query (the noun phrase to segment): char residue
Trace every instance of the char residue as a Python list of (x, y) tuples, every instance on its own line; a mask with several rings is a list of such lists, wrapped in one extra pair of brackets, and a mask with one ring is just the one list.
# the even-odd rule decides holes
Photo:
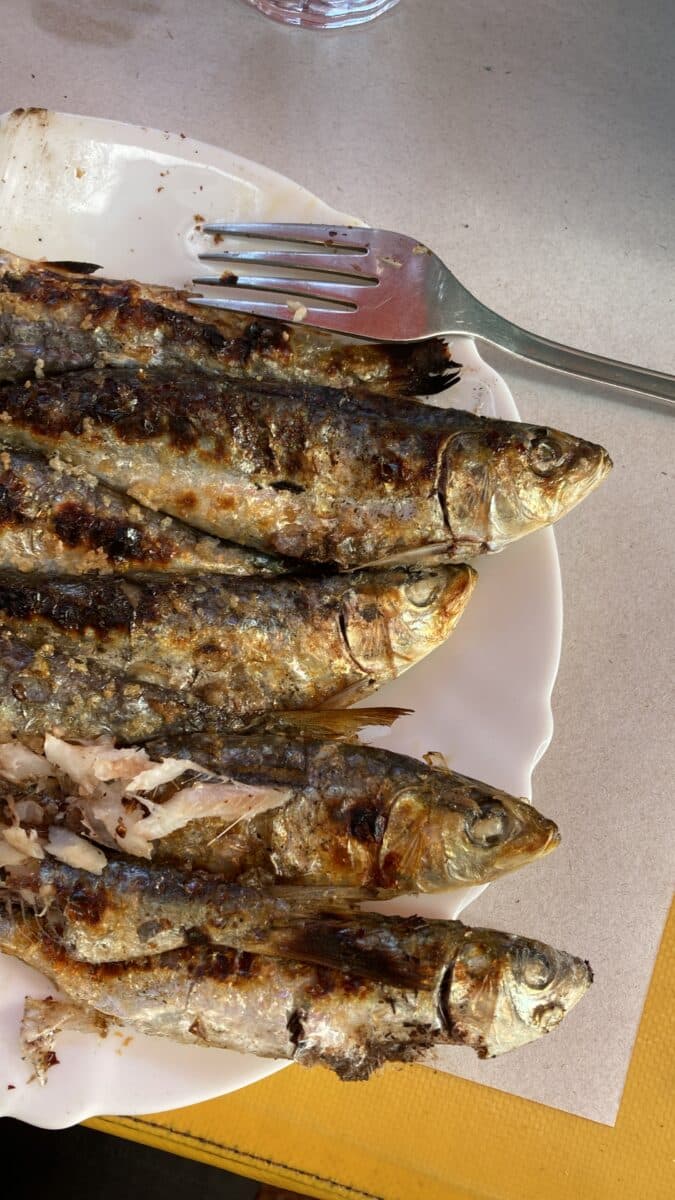
[(362, 843), (375, 842), (380, 843), (384, 835), (387, 822), (386, 816), (375, 805), (360, 805), (352, 808), (349, 820), (350, 831), (353, 837)]
[(0, 480), (0, 525), (9, 526), (22, 526), (30, 522), (31, 518), (25, 511), (26, 497), (26, 486), (15, 476), (7, 471), (4, 480)]
[(292, 1045), (296, 1047), (299, 1045), (303, 1034), (303, 1024), (304, 1016), (301, 1010), (295, 1008), (288, 1016), (286, 1025)]
[[(73, 500), (64, 502), (55, 510), (53, 521), (55, 531), (60, 540), (70, 548), (84, 547), (93, 551), (102, 551), (111, 562), (128, 562), (164, 564), (171, 560), (171, 545), (167, 539), (151, 536), (141, 525), (119, 518), (96, 513), (85, 504)], [(0, 521), (2, 518), (2, 493), (0, 488)]]
[(396, 943), (390, 948), (368, 936), (367, 929), (342, 924), (338, 917), (326, 912), (316, 919), (304, 921), (286, 947), (289, 956), (322, 964), (316, 967), (315, 979), (309, 990), (315, 999), (331, 993), (336, 989), (335, 969), (340, 971), (340, 987), (345, 991), (359, 991), (365, 978), (375, 978), (383, 983), (402, 988), (419, 986), (420, 971), (418, 960), (402, 953)]
[[(36, 579), (11, 573), (1, 573), (0, 578), (0, 610), (6, 617), (23, 622), (39, 619), (50, 621), (53, 625), (71, 632), (92, 628), (103, 634), (115, 630), (130, 630), (134, 615), (134, 608), (125, 592), (112, 580), (49, 578)], [(144, 598), (148, 616), (152, 607), (151, 595)]]
[(301, 494), (306, 490), (304, 486), (290, 481), (285, 480), (281, 481), (275, 481), (270, 486), (277, 491), (284, 491), (295, 494)]
[(107, 906), (106, 888), (94, 877), (91, 882), (80, 881), (67, 891), (67, 899), (64, 904), (64, 915), (69, 919), (77, 920), (92, 926), (99, 924)]

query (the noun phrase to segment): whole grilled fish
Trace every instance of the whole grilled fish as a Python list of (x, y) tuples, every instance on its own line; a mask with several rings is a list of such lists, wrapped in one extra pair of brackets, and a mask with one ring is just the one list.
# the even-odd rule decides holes
[(530, 1042), (555, 1027), (589, 988), (592, 978), (589, 966), (581, 960), (531, 940), (493, 931), (465, 929), (459, 942), (455, 936), (436, 988), (414, 990), (400, 989), (344, 971), (200, 945), (127, 963), (94, 965), (71, 960), (36, 921), (11, 911), (0, 913), (0, 949), (47, 975), (71, 1000), (146, 1033), (180, 1041), (250, 1052), (266, 1057), (287, 1058), (304, 1065), (324, 1064), (344, 1079), (365, 1079), (385, 1061), (413, 1061), (434, 1045), (452, 1043), (472, 1046), (481, 1057), (496, 1055)]
[[(342, 897), (386, 897), (402, 893), (431, 892), (491, 881), (555, 849), (559, 842), (558, 827), (529, 804), (488, 785), (407, 757), (358, 743), (347, 743), (291, 731), (292, 713), (275, 719), (288, 723), (284, 732), (255, 729), (246, 734), (177, 735), (145, 745), (148, 763), (185, 760), (185, 772), (194, 772), (198, 763), (203, 778), (225, 779), (241, 787), (286, 794), (284, 803), (233, 822), (227, 811), (208, 814), (194, 810), (194, 791), (185, 798), (179, 824), (162, 825), (132, 851), (188, 871), (199, 869), (216, 874), (220, 881), (259, 886), (288, 885), (310, 889), (330, 888)], [(48, 798), (42, 797), (42, 787), (17, 789), (16, 782), (0, 781), (0, 798), (9, 813), (20, 799), (33, 798), (39, 802), (37, 826), (44, 838), (58, 813), (70, 809), (72, 830), (81, 831), (78, 801), (67, 798), (80, 794), (78, 758), (69, 764), (75, 781), (63, 784), (56, 811), (48, 807), (60, 793), (52, 778)], [(152, 779), (153, 811), (174, 813), (185, 786), (184, 771)], [(119, 820), (129, 821), (128, 804), (118, 800), (115, 815), (108, 820), (108, 829)], [(147, 863), (129, 877), (138, 889), (149, 877)], [(347, 714), (369, 723), (382, 718), (366, 709)], [(48, 769), (46, 760), (36, 760), (43, 772)], [(128, 849), (128, 838), (117, 843)], [(108, 761), (105, 776), (112, 778)]]
[(426, 406), (402, 399), (394, 406), (385, 398), (310, 386), (280, 387), (162, 370), (81, 372), (5, 388), (0, 398), (3, 436), (13, 444), (60, 454), (152, 508), (161, 509), (209, 533), (270, 553), (349, 568), (385, 561), (406, 561), (429, 556), (452, 562), (503, 548), (510, 542), (559, 519), (601, 482), (613, 464), (604, 448), (552, 429)]
[(94, 661), (102, 670), (111, 670), (125, 678), (158, 685), (212, 705), (225, 706), (234, 719), (270, 709), (314, 709), (325, 703), (349, 703), (398, 675), (443, 642), (453, 629), (470, 596), (476, 576), (470, 567), (462, 565), (423, 570), (398, 568), (329, 576), (238, 579), (222, 575), (67, 578), (3, 573), (0, 579), (0, 625), (35, 648), (48, 643), (58, 651)]
[(281, 560), (200, 534), (185, 524), (141, 506), (87, 474), (55, 457), (48, 463), (44, 457), (0, 446), (0, 568), (41, 574), (125, 572), (129, 571), (216, 572), (235, 575), (277, 575), (287, 569)]
[(242, 377), (275, 379), (290, 384), (304, 383), (309, 377), (322, 384), (349, 387), (360, 386), (392, 396), (436, 393), (456, 382), (458, 369), (443, 341), (437, 338), (414, 344), (355, 343), (289, 322), (265, 321), (245, 314), (200, 310), (187, 302), (185, 293), (172, 288), (101, 278), (69, 269), (25, 259), (0, 250), (0, 381), (24, 380), (35, 374), (50, 374), (102, 365), (166, 366), (172, 370), (190, 367)]
[(203, 868), (225, 879), (258, 884), (278, 883), (337, 887), (354, 892), (390, 894), (430, 892), (492, 880), (554, 849), (560, 840), (556, 826), (530, 805), (488, 785), (396, 753), (364, 745), (257, 732), (247, 736), (177, 734), (169, 739), (150, 742), (145, 749), (153, 760), (176, 756), (199, 762), (207, 770), (244, 783), (291, 789), (291, 800), (282, 807), (261, 814), (225, 833), (225, 822), (212, 816), (192, 823), (152, 843), (153, 859), (186, 869)]

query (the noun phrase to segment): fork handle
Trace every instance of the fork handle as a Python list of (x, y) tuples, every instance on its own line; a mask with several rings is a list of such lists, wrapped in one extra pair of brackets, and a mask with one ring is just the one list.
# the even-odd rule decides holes
[(475, 308), (471, 313), (470, 327), (474, 335), (518, 356), (545, 366), (574, 375), (642, 393), (660, 400), (675, 408), (675, 377), (665, 373), (632, 365), (568, 347), (530, 332), (508, 321), (474, 299)]

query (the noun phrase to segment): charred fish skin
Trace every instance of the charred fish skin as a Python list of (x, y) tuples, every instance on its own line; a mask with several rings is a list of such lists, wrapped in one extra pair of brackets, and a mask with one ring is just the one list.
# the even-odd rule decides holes
[(288, 1058), (307, 1066), (319, 1063), (331, 1067), (343, 1079), (365, 1079), (385, 1061), (413, 1061), (431, 1047), (446, 1043), (471, 1045), (481, 1057), (490, 1057), (517, 1048), (551, 1031), (586, 993), (593, 979), (588, 963), (542, 943), (496, 931), (464, 929), (463, 944), (451, 952), (437, 986), (419, 990), (394, 988), (344, 971), (199, 945), (128, 963), (96, 965), (72, 961), (34, 921), (8, 909), (0, 915), (0, 948), (48, 975), (72, 1001), (150, 1034), (273, 1057)]
[(9, 631), (0, 629), (0, 740), (50, 732), (85, 740), (108, 734), (122, 742), (134, 744), (170, 731), (201, 730), (218, 724), (219, 712), (150, 684), (140, 684), (117, 675), (108, 669), (100, 670), (91, 661), (56, 652), (50, 644), (35, 648), (13, 637)]
[(41, 574), (132, 572), (216, 572), (235, 575), (277, 575), (289, 569), (282, 560), (204, 536), (171, 517), (159, 515), (96, 480), (93, 476), (54, 457), (49, 464), (43, 457), (0, 445), (0, 569)]
[(241, 377), (266, 378), (300, 385), (310, 379), (328, 386), (361, 387), (390, 396), (435, 394), (457, 382), (459, 369), (441, 338), (410, 344), (355, 343), (289, 322), (266, 321), (242, 314), (199, 310), (189, 303), (184, 292), (168, 287), (107, 279), (25, 259), (0, 250), (0, 381), (22, 381), (36, 374), (52, 374), (98, 366), (162, 366), (174, 369), (194, 368)]
[(212, 534), (274, 554), (351, 569), (374, 563), (443, 555), (446, 562), (499, 550), (512, 541), (559, 519), (601, 482), (613, 465), (604, 448), (560, 431), (432, 407), (401, 399), (395, 407), (381, 397), (310, 386), (290, 388), (158, 370), (73, 373), (3, 389), (5, 436), (13, 443), (60, 454), (145, 503)]
[(114, 576), (37, 578), (5, 572), (0, 578), (0, 621), (10, 633), (36, 647), (48, 644), (62, 652), (86, 658), (129, 679), (187, 694), (203, 704), (226, 707), (234, 718), (275, 709), (312, 709), (328, 702), (356, 700), (384, 680), (392, 679), (444, 641), (456, 624), (475, 584), (475, 573), (465, 565), (423, 570), (394, 569), (333, 576), (234, 579), (223, 575), (118, 578)]
[(243, 736), (218, 733), (189, 735), (151, 741), (146, 748), (152, 759), (180, 756), (202, 763), (207, 770), (250, 784), (288, 787), (293, 795), (286, 805), (239, 824), (223, 837), (223, 823), (214, 817), (195, 821), (154, 843), (153, 861), (171, 863), (184, 870), (204, 869), (230, 881), (251, 884), (284, 884), (341, 889), (342, 894), (387, 896), (434, 891), (491, 881), (554, 850), (560, 841), (556, 825), (529, 804), (487, 784), (431, 767), (409, 757), (357, 743), (347, 744), (259, 732)]
[(46, 857), (32, 872), (9, 868), (5, 873), (5, 896), (16, 895), (39, 911), (43, 927), (72, 959), (93, 964), (123, 962), (182, 948), (198, 941), (277, 958), (335, 968), (401, 988), (438, 988), (449, 958), (461, 948), (466, 928), (461, 923), (392, 917), (348, 907), (332, 891), (315, 889), (261, 889), (228, 885), (210, 875), (112, 858), (99, 876)]

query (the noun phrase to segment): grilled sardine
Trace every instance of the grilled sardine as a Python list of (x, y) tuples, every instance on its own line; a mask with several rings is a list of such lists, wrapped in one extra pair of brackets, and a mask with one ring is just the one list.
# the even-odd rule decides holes
[(537, 942), (493, 931), (465, 929), (463, 939), (450, 950), (436, 988), (405, 990), (343, 971), (206, 946), (196, 946), (127, 963), (95, 965), (72, 961), (35, 920), (11, 911), (0, 913), (0, 949), (47, 975), (71, 1000), (146, 1033), (186, 1042), (251, 1052), (265, 1057), (286, 1058), (307, 1066), (320, 1063), (333, 1069), (343, 1079), (365, 1079), (385, 1061), (413, 1061), (435, 1045), (451, 1043), (471, 1045), (482, 1058), (503, 1053), (549, 1032), (584, 995), (593, 978), (585, 962)]
[(342, 387), (363, 387), (392, 396), (436, 393), (453, 384), (459, 372), (444, 342), (438, 338), (411, 344), (356, 343), (291, 323), (265, 321), (243, 314), (199, 310), (187, 302), (185, 293), (172, 288), (108, 279), (59, 267), (24, 259), (0, 250), (0, 381), (24, 380), (31, 376), (104, 365), (166, 366), (172, 370), (194, 367), (235, 377), (267, 378), (298, 385), (310, 379), (320, 384)]
[(430, 559), (456, 561), (502, 548), (512, 541), (559, 519), (601, 482), (612, 466), (604, 448), (555, 430), (432, 407), (401, 399), (394, 407), (386, 398), (300, 385), (291, 388), (160, 370), (73, 372), (4, 389), (0, 397), (1, 434), (13, 444), (59, 454), (149, 507), (165, 511), (208, 533), (270, 553), (349, 568), (387, 561)]
[[(552, 851), (559, 843), (557, 826), (530, 805), (498, 789), (408, 757), (355, 742), (346, 743), (291, 731), (292, 713), (273, 718), (269, 714), (260, 721), (288, 723), (285, 731), (255, 729), (245, 734), (176, 735), (151, 742), (132, 758), (131, 775), (160, 763), (145, 779), (114, 792), (114, 805), (108, 785), (129, 766), (129, 752), (44, 741), (44, 756), (25, 758), (18, 747), (0, 748), (0, 796), (8, 825), (19, 801), (32, 799), (33, 825), (44, 839), (57, 816), (68, 821), (70, 828), (159, 864), (168, 863), (187, 872), (198, 868), (217, 875), (220, 881), (260, 886), (291, 885), (298, 889), (330, 889), (343, 897), (384, 897), (485, 883)], [(205, 812), (199, 804), (211, 795), (199, 781), (224, 780), (240, 790), (280, 799), (273, 806), (244, 813), (235, 822), (228, 807)], [(97, 827), (94, 808), (86, 806), (84, 795), (100, 796), (106, 825)], [(143, 888), (145, 864), (129, 876), (131, 890)], [(153, 817), (149, 825), (142, 815), (150, 787)], [(367, 722), (380, 719), (365, 709), (348, 714)]]
[(272, 709), (315, 709), (326, 703), (350, 703), (402, 672), (443, 642), (457, 623), (477, 578), (470, 567), (462, 565), (423, 570), (397, 568), (343, 575), (236, 579), (225, 575), (62, 578), (3, 573), (0, 577), (0, 625), (35, 648), (47, 645), (74, 657), (91, 660), (98, 668), (141, 683), (151, 683), (210, 705), (225, 706), (233, 719)]

